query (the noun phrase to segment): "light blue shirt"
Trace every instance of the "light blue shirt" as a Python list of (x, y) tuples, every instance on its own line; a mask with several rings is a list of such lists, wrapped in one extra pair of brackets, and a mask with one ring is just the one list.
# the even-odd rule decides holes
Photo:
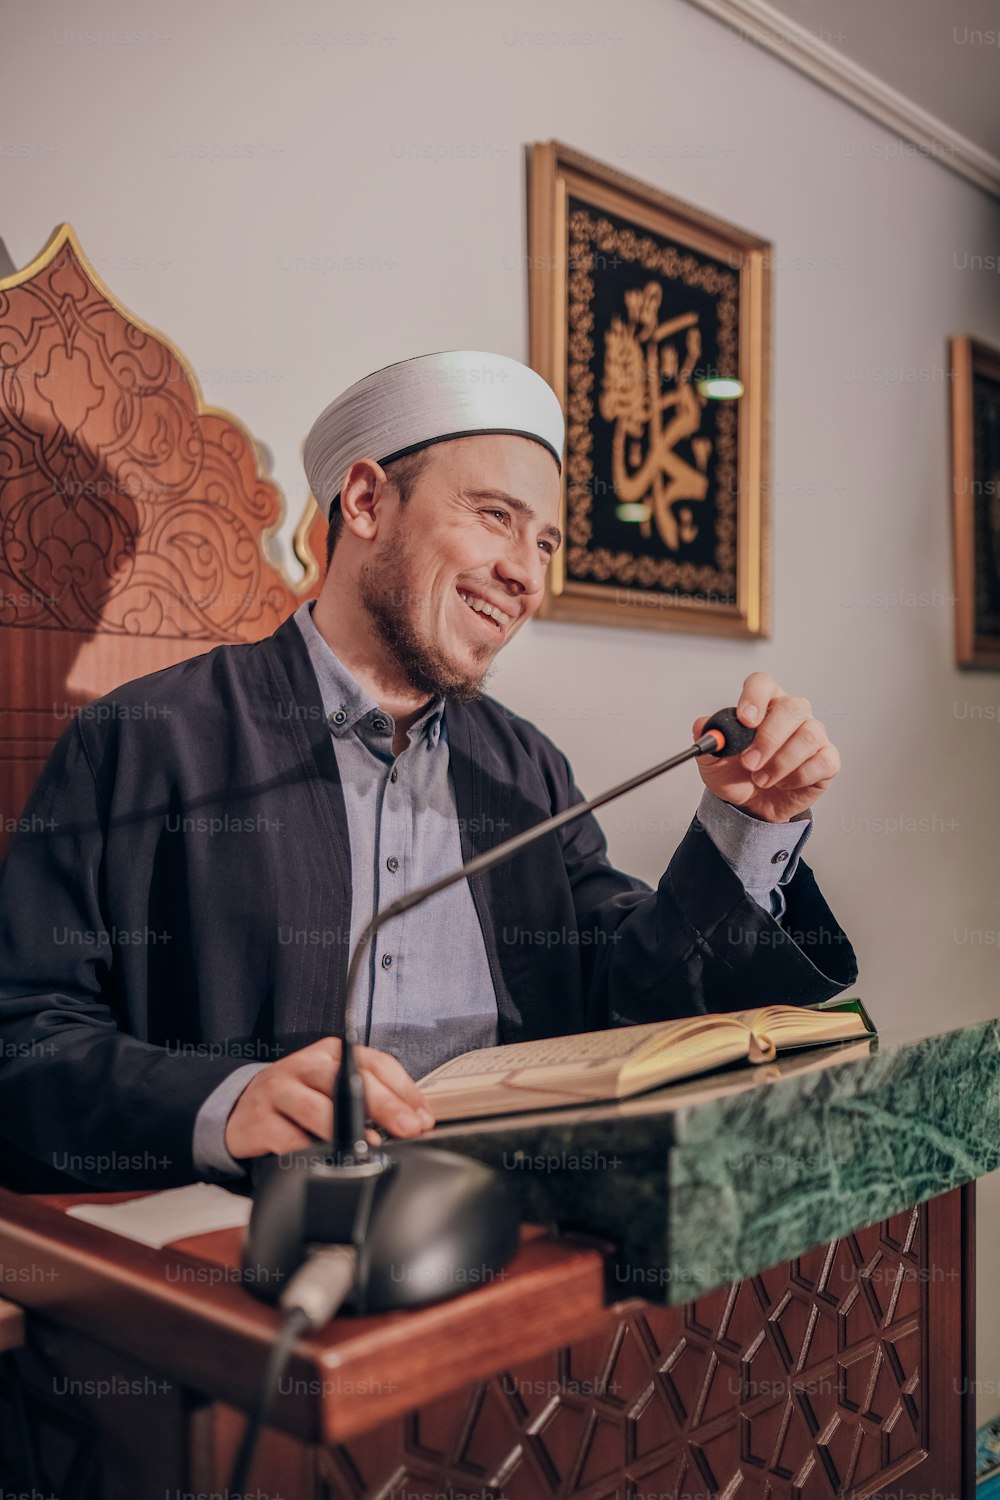
[[(444, 699), (433, 701), (408, 731), (406, 749), (393, 756), (394, 721), (350, 675), (312, 621), (312, 600), (294, 613), (319, 685), (324, 714), (333, 736), (347, 814), (352, 878), (351, 950), (377, 910), (462, 863), (459, 819), (451, 774)], [(348, 1018), (358, 1040), (395, 1056), (416, 1080), (455, 1055), (500, 1041), (498, 1010), (482, 932), (467, 881), (459, 881), (388, 925), (376, 941)], [(751, 897), (779, 921), (786, 906), (781, 888), (793, 878), (801, 851), (812, 832), (811, 812), (788, 824), (765, 824), (717, 798), (706, 787), (696, 815)], [(203, 1176), (234, 1177), (244, 1171), (225, 1148), (227, 1117), (250, 1079), (266, 1064), (252, 1063), (235, 1070), (203, 1103), (196, 1120), (193, 1145), (195, 1169)], [(447, 935), (447, 963), (441, 963), (443, 935)]]

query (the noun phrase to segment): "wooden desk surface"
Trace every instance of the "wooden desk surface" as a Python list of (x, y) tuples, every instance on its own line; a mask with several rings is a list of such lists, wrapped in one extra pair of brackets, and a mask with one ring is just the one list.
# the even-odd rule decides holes
[[(90, 1336), (183, 1385), (248, 1410), (262, 1364), (280, 1322), (280, 1313), (247, 1292), (240, 1268), (241, 1229), (218, 1231), (154, 1249), (66, 1215), (65, 1209), (76, 1203), (122, 1201), (138, 1195), (127, 1193), (24, 1196), (0, 1189), (0, 1258), (5, 1296), (36, 1315)], [(319, 1334), (298, 1342), (271, 1417), (272, 1424), (312, 1441), (339, 1442), (468, 1383), (501, 1372), (507, 1365), (581, 1338), (607, 1321), (603, 1246), (526, 1227), (517, 1256), (501, 1277), (450, 1300), (424, 1309), (360, 1317), (345, 1313)]]

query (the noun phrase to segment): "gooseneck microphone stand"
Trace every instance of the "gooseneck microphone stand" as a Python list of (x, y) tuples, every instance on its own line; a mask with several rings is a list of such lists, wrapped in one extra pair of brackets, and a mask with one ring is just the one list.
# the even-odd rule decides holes
[(361, 934), (349, 965), (346, 989), (348, 1004), (355, 992), (360, 966), (377, 934), (385, 924), (462, 879), (470, 878), (506, 861), (546, 834), (555, 831), (691, 759), (708, 753), (720, 758), (740, 754), (753, 740), (755, 731), (741, 724), (734, 709), (724, 709), (707, 721), (704, 733), (685, 750), (586, 801), (570, 806), (475, 857), (465, 864), (393, 902), (375, 915)]

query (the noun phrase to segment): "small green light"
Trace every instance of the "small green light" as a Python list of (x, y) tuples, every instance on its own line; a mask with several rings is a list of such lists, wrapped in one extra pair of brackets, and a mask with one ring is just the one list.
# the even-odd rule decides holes
[(697, 391), (707, 400), (731, 400), (740, 398), (744, 393), (744, 387), (742, 382), (735, 378), (713, 377), (698, 381), (696, 387)]
[(650, 518), (651, 511), (649, 506), (642, 502), (633, 502), (631, 503), (618, 503), (615, 508), (615, 515), (618, 520), (626, 522), (644, 522)]

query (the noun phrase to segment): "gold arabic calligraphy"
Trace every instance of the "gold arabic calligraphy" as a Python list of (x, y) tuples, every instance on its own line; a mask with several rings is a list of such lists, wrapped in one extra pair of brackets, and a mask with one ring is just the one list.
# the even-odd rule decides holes
[[(690, 381), (703, 347), (695, 311), (659, 323), (662, 285), (650, 280), (643, 288), (624, 293), (628, 321), (615, 317), (605, 335), (605, 355), (599, 409), (604, 420), (616, 424), (612, 441), (612, 476), (617, 502), (644, 505), (647, 510), (640, 529), (649, 536), (651, 516), (665, 545), (673, 552), (699, 532), (689, 505), (673, 509), (676, 502), (705, 500), (708, 485), (707, 468), (712, 445), (707, 437), (698, 438), (704, 401)], [(676, 453), (677, 444), (691, 438), (694, 466)]]

